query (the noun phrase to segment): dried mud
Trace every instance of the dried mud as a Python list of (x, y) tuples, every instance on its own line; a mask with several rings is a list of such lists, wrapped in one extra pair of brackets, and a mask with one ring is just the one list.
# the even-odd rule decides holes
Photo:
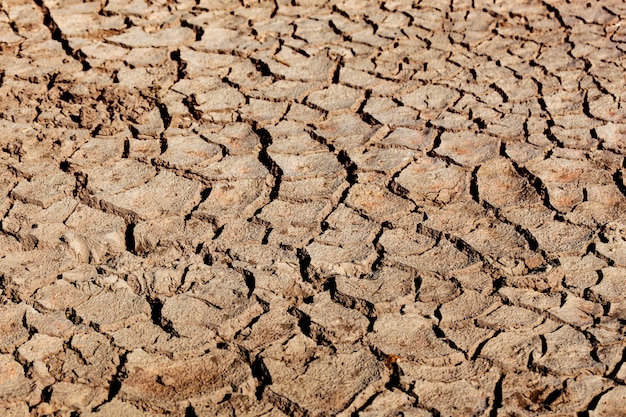
[(617, 1), (314, 1), (96, 1), (7, 0), (0, 4), (0, 414), (6, 416), (470, 416), (626, 416), (626, 290), (625, 78), (626, 5)]

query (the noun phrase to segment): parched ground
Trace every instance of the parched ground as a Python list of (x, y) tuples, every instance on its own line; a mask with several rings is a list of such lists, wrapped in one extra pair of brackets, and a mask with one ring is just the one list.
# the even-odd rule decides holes
[(314, 1), (144, 1), (2, 0), (0, 4), (0, 410), (1, 416), (236, 416), (589, 416), (626, 416), (626, 168), (626, 4), (616, 1)]

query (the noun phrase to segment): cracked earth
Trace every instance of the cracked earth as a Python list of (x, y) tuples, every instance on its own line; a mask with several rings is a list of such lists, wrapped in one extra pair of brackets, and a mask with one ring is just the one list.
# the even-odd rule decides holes
[(626, 186), (625, 182), (626, 124), (626, 5), (620, 2), (432, 0), (416, 1), (147, 1), (1, 0), (0, 5), (0, 411), (3, 416), (415, 416), (626, 416)]

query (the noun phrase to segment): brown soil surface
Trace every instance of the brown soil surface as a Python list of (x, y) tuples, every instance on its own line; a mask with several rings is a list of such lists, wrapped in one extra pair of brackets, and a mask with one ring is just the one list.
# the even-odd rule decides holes
[(74, 0), (4, 0), (0, 10), (0, 415), (13, 417), (284, 416), (626, 416), (626, 165), (626, 5), (617, 1), (349, 0), (341, 1), (113, 0), (82, 3)]

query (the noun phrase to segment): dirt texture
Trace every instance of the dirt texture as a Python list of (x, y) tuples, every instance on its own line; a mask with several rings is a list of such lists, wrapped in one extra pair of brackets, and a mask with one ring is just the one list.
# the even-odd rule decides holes
[(113, 0), (81, 3), (73, 0), (1, 0), (0, 9), (0, 415), (84, 417), (215, 416), (580, 416), (626, 416), (626, 83), (626, 4), (618, 1), (502, 0), (335, 1)]

